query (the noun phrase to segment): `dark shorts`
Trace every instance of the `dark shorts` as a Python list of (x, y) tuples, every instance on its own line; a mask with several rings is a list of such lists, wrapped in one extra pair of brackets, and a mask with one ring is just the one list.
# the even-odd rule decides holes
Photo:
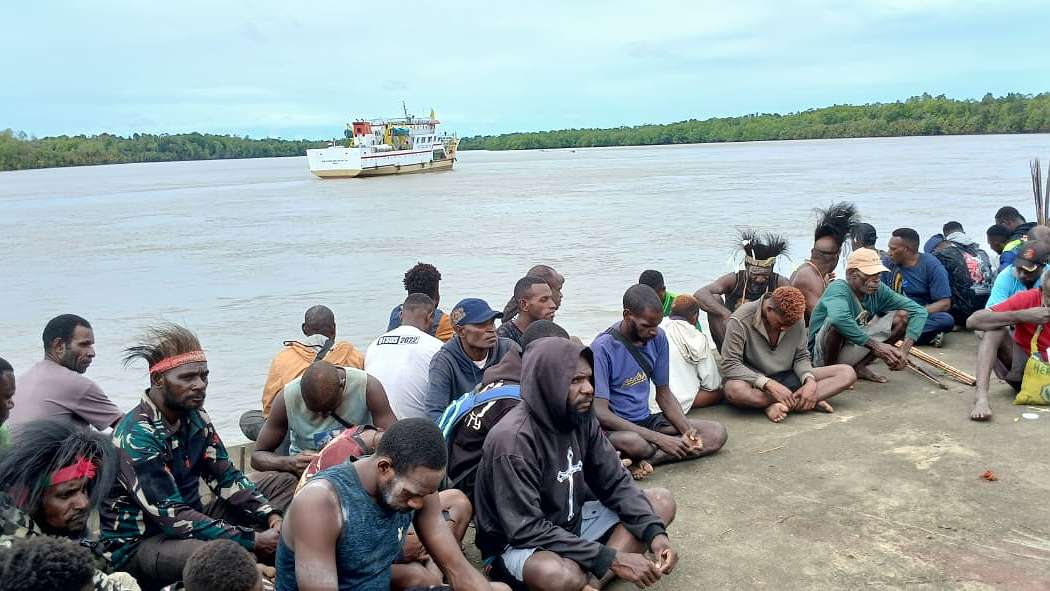
[(793, 392), (799, 389), (802, 385), (800, 380), (793, 369), (783, 371), (767, 376), (768, 378), (772, 379), (781, 384)]
[(640, 421), (630, 421), (635, 424), (646, 429), (653, 431), (660, 431), (666, 427), (674, 427), (664, 416), (663, 413), (653, 413), (648, 417)]

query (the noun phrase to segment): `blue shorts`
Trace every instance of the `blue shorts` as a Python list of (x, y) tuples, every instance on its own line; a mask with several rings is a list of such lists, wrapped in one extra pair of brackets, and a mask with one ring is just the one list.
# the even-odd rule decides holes
[[(588, 501), (581, 506), (581, 525), (580, 538), (590, 541), (597, 541), (603, 538), (608, 531), (621, 522), (618, 515), (597, 501)], [(526, 561), (538, 550), (543, 548), (513, 548), (508, 546), (500, 557), (507, 572), (518, 581), (523, 582), (523, 571)]]

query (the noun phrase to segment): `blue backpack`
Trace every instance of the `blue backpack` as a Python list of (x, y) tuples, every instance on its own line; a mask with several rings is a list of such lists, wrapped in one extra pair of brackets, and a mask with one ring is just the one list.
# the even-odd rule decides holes
[(461, 422), (463, 418), (476, 408), (493, 401), (503, 399), (513, 399), (520, 400), (520, 386), (516, 384), (509, 384), (499, 386), (479, 392), (475, 389), (460, 396), (449, 405), (438, 420), (437, 424), (443, 435), (447, 444), (451, 445), (451, 437), (457, 425)]

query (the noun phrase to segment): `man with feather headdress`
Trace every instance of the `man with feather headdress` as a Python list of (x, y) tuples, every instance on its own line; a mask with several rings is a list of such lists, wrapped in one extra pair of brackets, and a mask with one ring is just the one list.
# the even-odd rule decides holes
[(805, 319), (808, 324), (813, 311), (828, 285), (835, 278), (834, 271), (839, 262), (843, 245), (853, 229), (860, 222), (855, 206), (848, 202), (832, 203), (827, 209), (817, 211), (820, 217), (814, 233), (814, 242), (810, 256), (791, 276), (791, 285), (799, 289), (805, 297), (806, 303)]
[(774, 272), (774, 266), (778, 257), (786, 252), (788, 247), (786, 240), (780, 236), (772, 233), (761, 235), (751, 227), (740, 230), (740, 247), (744, 254), (744, 268), (736, 272), (727, 274), (695, 292), (694, 296), (700, 304), (701, 309), (707, 313), (709, 331), (717, 346), (721, 348), (729, 318), (739, 305), (756, 300), (780, 287), (789, 285), (789, 281), (784, 277)]

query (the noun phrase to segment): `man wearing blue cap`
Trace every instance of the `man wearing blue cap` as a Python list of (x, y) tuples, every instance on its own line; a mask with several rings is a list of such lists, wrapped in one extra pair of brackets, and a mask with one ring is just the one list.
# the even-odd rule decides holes
[(502, 313), (492, 310), (486, 301), (476, 298), (468, 298), (458, 302), (449, 315), (456, 335), (433, 356), (430, 365), (425, 405), (428, 416), (434, 420), (438, 419), (453, 399), (474, 389), (481, 381), (485, 370), (500, 361), (509, 350), (518, 350), (518, 345), (508, 338), (500, 337), (496, 334), (495, 320), (503, 317)]

